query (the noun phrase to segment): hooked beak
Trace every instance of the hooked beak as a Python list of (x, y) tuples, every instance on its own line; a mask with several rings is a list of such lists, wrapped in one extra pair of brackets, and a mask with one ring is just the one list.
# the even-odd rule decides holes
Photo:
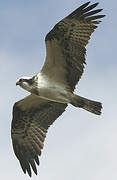
[(21, 84), (21, 82), (17, 81), (16, 84), (16, 86)]

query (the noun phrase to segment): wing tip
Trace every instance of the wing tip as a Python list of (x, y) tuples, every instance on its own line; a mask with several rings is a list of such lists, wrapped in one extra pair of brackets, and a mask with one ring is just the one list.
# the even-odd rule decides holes
[[(37, 169), (36, 165), (37, 163), (38, 167), (40, 163), (39, 164), (39, 160), (38, 155), (33, 158), (33, 157), (29, 159), (28, 160), (27, 156), (25, 152), (25, 150), (24, 148), (22, 152), (22, 150), (18, 143), (17, 142), (16, 140), (14, 143), (13, 141), (13, 147), (15, 154), (18, 159), (20, 163), (20, 165), (24, 173), (24, 174), (28, 174), (31, 178), (32, 176), (32, 170), (37, 176)], [(36, 163), (35, 165), (35, 161)]]
[[(81, 20), (84, 20), (82, 19), (86, 20), (86, 18), (89, 14), (90, 16), (88, 17), (95, 17), (91, 15), (95, 14), (94, 15), (102, 11), (104, 9), (97, 9), (93, 11), (90, 10), (92, 10), (100, 3), (98, 2), (94, 3), (90, 5), (88, 5), (92, 2), (90, 1), (89, 1), (85, 3), (75, 10), (70, 14), (66, 17), (71, 19), (74, 18)], [(101, 15), (100, 16), (99, 14), (100, 18), (102, 18)]]

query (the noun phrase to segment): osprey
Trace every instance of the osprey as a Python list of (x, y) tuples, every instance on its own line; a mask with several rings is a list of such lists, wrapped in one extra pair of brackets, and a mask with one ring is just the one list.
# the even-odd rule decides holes
[(44, 65), (39, 73), (32, 77), (27, 77), (21, 78), (17, 80), (16, 85), (18, 85), (30, 92), (30, 95), (19, 101), (14, 104), (13, 111), (13, 117), (11, 130), (11, 134), (13, 147), (15, 154), (19, 161), (21, 166), (24, 173), (28, 173), (31, 178), (31, 171), (32, 169), (36, 175), (37, 173), (36, 163), (39, 166), (39, 158), (37, 157), (41, 155), (41, 150), (44, 146), (44, 142), (48, 128), (65, 110), (68, 104), (71, 104), (76, 107), (85, 109), (86, 110), (97, 115), (100, 115), (102, 106), (100, 102), (93, 101), (85, 98), (78, 95), (74, 94), (74, 90), (77, 83), (79, 81), (84, 70), (86, 50), (86, 46), (91, 35), (97, 27), (100, 21), (100, 18), (104, 17), (104, 15), (97, 15), (102, 9), (91, 10), (99, 4), (97, 3), (89, 5), (89, 1), (78, 8), (69, 15), (56, 24), (52, 30), (47, 34), (45, 39), (46, 45), (46, 59)]

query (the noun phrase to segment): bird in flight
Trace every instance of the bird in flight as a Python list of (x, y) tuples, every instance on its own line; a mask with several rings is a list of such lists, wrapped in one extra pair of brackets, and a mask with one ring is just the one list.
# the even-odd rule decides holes
[(44, 141), (49, 127), (65, 110), (69, 103), (76, 107), (81, 108), (97, 115), (100, 115), (102, 106), (100, 102), (93, 101), (75, 94), (74, 90), (77, 83), (80, 79), (83, 73), (85, 65), (86, 47), (91, 35), (97, 27), (97, 25), (101, 22), (100, 19), (104, 17), (104, 15), (96, 14), (102, 11), (102, 9), (94, 9), (99, 3), (95, 3), (89, 6), (90, 2), (87, 2), (79, 7), (69, 15), (56, 24), (51, 31), (47, 34), (45, 38), (46, 48), (46, 57), (45, 62), (40, 72), (32, 77), (24, 77), (17, 80), (16, 85), (18, 85), (30, 93), (27, 97), (15, 103), (13, 107), (13, 116), (11, 129), (11, 133), (12, 141), (14, 152), (20, 163), (22, 169), (24, 173), (28, 173), (31, 178), (32, 173), (32, 169), (36, 175), (37, 173), (37, 169), (36, 165), (39, 165), (39, 157), (41, 154), (41, 150), (44, 145)]

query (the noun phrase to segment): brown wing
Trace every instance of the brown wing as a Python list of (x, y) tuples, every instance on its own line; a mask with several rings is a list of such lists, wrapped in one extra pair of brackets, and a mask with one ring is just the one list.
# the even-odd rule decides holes
[(33, 95), (30, 95), (24, 99), (14, 104), (13, 111), (13, 116), (11, 132), (12, 141), (13, 147), (15, 154), (19, 161), (21, 166), (24, 173), (28, 172), (28, 173), (31, 178), (31, 167), (35, 173), (37, 175), (37, 171), (36, 164), (39, 165), (39, 160), (38, 156), (42, 155), (41, 154), (41, 149), (43, 148), (46, 135), (48, 127), (64, 112), (67, 106), (68, 105), (59, 103), (43, 100)]
[(91, 35), (94, 31), (97, 26), (96, 25), (100, 22), (99, 19), (105, 16), (103, 15), (94, 15), (98, 13), (103, 10), (101, 9), (97, 9), (92, 11), (92, 9), (96, 7), (98, 3), (88, 6), (90, 2), (87, 2), (81, 6), (73, 12), (68, 16), (55, 25), (53, 29), (48, 33), (45, 39), (46, 43), (46, 60), (41, 72), (46, 74), (51, 77), (51, 79), (62, 83), (72, 90), (74, 90), (75, 86), (79, 80), (83, 72), (85, 63), (85, 58), (86, 50), (85, 48)]

